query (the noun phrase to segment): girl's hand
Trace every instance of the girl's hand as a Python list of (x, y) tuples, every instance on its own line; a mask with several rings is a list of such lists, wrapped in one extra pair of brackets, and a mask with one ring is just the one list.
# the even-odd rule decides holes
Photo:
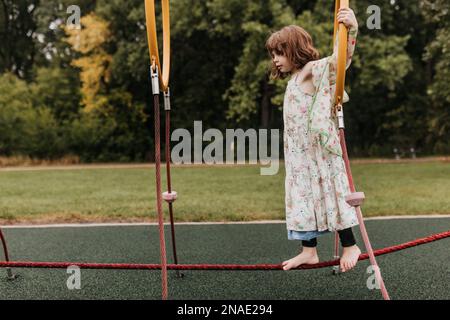
[(337, 19), (339, 23), (343, 23), (348, 29), (357, 28), (358, 28), (358, 23), (353, 10), (350, 8), (340, 8), (338, 12)]

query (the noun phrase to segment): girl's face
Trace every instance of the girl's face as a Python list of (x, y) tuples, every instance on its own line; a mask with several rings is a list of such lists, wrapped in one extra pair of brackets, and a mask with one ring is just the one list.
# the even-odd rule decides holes
[(285, 73), (290, 73), (294, 70), (294, 66), (289, 60), (286, 56), (279, 54), (275, 53), (277, 52), (272, 52), (273, 61), (274, 63), (277, 67), (280, 72)]

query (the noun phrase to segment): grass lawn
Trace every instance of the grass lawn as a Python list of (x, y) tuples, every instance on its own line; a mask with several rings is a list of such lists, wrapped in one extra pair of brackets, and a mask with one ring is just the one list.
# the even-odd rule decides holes
[[(23, 222), (27, 223), (42, 222), (150, 221), (156, 221), (155, 188), (154, 169), (132, 168), (126, 169), (122, 168), (114, 169), (97, 169), (14, 171), (0, 171), (0, 222), (6, 224)], [(280, 166), (278, 174), (273, 176), (260, 176), (260, 166), (247, 166), (227, 167), (172, 167), (173, 187), (178, 193), (178, 200), (174, 203), (175, 221), (242, 221), (268, 219), (284, 219), (284, 165)], [(422, 163), (374, 164), (353, 164), (352, 168), (357, 190), (365, 192), (367, 199), (363, 207), (364, 216), (435, 214), (450, 214), (450, 163), (440, 162)], [(162, 167), (163, 191), (166, 191), (165, 168)], [(163, 209), (168, 212), (167, 205)]]

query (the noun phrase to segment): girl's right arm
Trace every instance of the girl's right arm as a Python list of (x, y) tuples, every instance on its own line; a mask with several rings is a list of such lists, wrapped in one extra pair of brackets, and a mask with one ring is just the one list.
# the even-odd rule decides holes
[[(356, 40), (358, 32), (358, 28), (356, 27), (351, 27), (348, 32), (347, 49), (346, 66), (346, 70), (348, 69), (351, 64), (352, 58), (355, 50), (356, 44)], [(340, 37), (336, 36), (334, 48), (333, 53), (333, 60), (332, 58), (333, 63), (332, 66), (336, 69), (339, 43), (339, 38)], [(336, 70), (331, 70), (334, 71)]]

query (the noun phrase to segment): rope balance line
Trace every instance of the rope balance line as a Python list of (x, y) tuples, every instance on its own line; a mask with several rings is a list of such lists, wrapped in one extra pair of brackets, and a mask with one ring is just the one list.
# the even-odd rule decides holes
[[(70, 266), (77, 266), (86, 269), (111, 269), (134, 270), (161, 270), (161, 264), (129, 264), (107, 263), (82, 263), (60, 262), (0, 262), (0, 268), (6, 267), (25, 268), (67, 268)], [(242, 271), (269, 270), (283, 270), (281, 264), (255, 264), (251, 265), (231, 264), (191, 264), (187, 265), (177, 264), (168, 264), (166, 269), (177, 270), (219, 270)], [(450, 230), (441, 233), (418, 239), (398, 245), (385, 248), (374, 251), (375, 256), (383, 255), (399, 251), (448, 238), (450, 238)], [(317, 269), (339, 265), (339, 259), (338, 259), (310, 265), (304, 265), (292, 270), (311, 269)], [(370, 259), (368, 253), (360, 255), (359, 261)]]

